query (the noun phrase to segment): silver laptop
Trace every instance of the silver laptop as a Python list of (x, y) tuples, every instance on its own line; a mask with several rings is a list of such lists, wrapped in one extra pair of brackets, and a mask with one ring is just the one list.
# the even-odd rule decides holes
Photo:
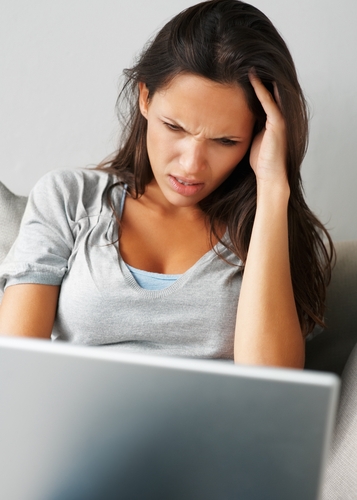
[(6, 500), (293, 500), (315, 500), (319, 498), (325, 460), (334, 420), (339, 382), (335, 375), (294, 370), (237, 366), (228, 362), (171, 358), (147, 355), (122, 354), (97, 348), (81, 347), (46, 341), (1, 338), (0, 343), (0, 498)]

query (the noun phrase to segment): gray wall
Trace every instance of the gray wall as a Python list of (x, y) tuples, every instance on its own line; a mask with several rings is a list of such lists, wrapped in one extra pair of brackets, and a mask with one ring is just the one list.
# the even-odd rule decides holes
[[(195, 2), (188, 0), (59, 0), (50, 2), (43, 0), (4, 0), (1, 6), (0, 29), (0, 179), (17, 194), (27, 194), (37, 179), (50, 169), (94, 165), (115, 149), (118, 131), (114, 108), (121, 70), (129, 65), (149, 36), (174, 14)], [(357, 146), (357, 66), (356, 62), (357, 34), (357, 2), (351, 0), (308, 0), (255, 0), (254, 4), (269, 16), (283, 35), (291, 50), (311, 109), (311, 125), (310, 148), (303, 166), (303, 176), (308, 203), (330, 230), (335, 240), (357, 239), (357, 169), (355, 165)]]

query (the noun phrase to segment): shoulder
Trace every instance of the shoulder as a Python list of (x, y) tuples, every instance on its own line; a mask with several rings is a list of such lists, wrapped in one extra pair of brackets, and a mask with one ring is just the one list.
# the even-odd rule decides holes
[(56, 207), (60, 210), (66, 212), (68, 218), (74, 221), (86, 216), (99, 215), (103, 210), (107, 204), (107, 192), (109, 187), (119, 180), (105, 171), (85, 169), (61, 169), (51, 171), (46, 174), (37, 182), (30, 195), (30, 200), (33, 205), (46, 209), (46, 207)]
[(50, 171), (41, 178), (38, 181), (32, 191), (32, 193), (43, 192), (50, 190), (52, 194), (61, 193), (73, 194), (85, 192), (90, 196), (92, 190), (97, 191), (99, 187), (105, 187), (108, 183), (113, 182), (113, 178), (104, 171), (80, 169), (59, 169)]

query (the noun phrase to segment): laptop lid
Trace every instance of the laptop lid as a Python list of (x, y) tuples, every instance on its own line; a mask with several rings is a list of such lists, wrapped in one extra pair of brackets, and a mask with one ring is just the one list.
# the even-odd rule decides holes
[(110, 499), (221, 500), (315, 500), (319, 498), (322, 475), (335, 415), (339, 380), (335, 375), (287, 369), (237, 366), (229, 362), (172, 358), (146, 355), (133, 355), (93, 348), (38, 340), (0, 338), (0, 497), (9, 500), (98, 500)]

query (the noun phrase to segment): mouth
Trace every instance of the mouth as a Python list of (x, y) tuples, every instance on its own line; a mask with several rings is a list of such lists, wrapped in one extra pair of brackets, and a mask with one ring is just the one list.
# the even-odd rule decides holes
[(176, 192), (182, 195), (187, 196), (191, 196), (197, 193), (203, 189), (205, 183), (201, 182), (193, 181), (190, 179), (179, 177), (173, 175), (169, 175), (169, 180), (172, 187)]
[(185, 182), (180, 179), (176, 177), (174, 178), (181, 184), (186, 186), (190, 186), (195, 185), (200, 183), (193, 183)]

